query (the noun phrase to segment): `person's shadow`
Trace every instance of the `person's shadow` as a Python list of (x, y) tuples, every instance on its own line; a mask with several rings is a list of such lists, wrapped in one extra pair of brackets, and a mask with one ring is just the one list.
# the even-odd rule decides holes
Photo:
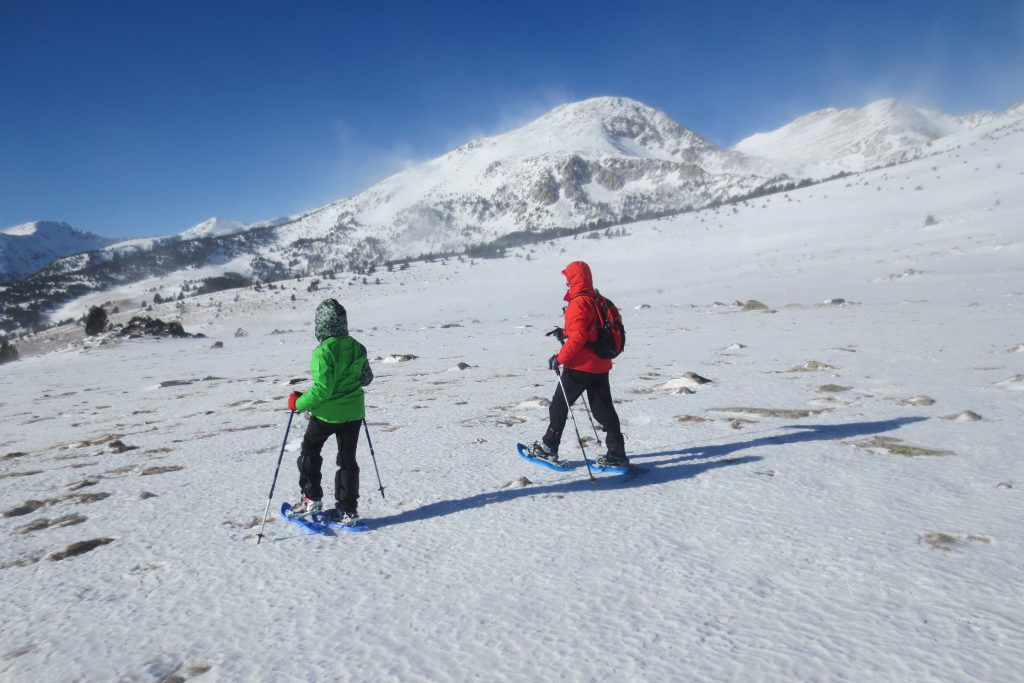
[[(620, 475), (597, 474), (594, 482), (584, 478), (544, 485), (486, 492), (460, 499), (439, 501), (393, 515), (370, 520), (369, 525), (374, 529), (450, 515), (493, 504), (505, 503), (524, 497), (555, 493), (568, 494), (575, 492), (641, 487), (692, 478), (708, 471), (723, 467), (747, 464), (762, 460), (763, 456), (753, 455), (725, 457), (737, 452), (759, 447), (776, 446), (819, 440), (834, 440), (887, 432), (928, 418), (910, 417), (882, 421), (824, 425), (790, 425), (779, 428), (798, 431), (767, 437), (718, 445), (707, 445), (677, 450), (637, 454), (630, 456), (634, 462), (645, 460), (649, 461), (637, 466), (636, 474)], [(577, 470), (587, 471), (581, 463)]]

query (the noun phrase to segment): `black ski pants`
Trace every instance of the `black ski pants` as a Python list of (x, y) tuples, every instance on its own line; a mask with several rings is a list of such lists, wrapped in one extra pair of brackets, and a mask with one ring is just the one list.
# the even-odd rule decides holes
[(334, 488), (336, 502), (342, 510), (348, 512), (356, 512), (359, 493), (359, 469), (356, 459), (356, 451), (362, 420), (336, 424), (328, 423), (311, 416), (302, 442), (301, 453), (297, 461), (299, 472), (299, 482), (303, 495), (312, 500), (321, 500), (323, 496), (321, 468), (323, 461), (321, 454), (322, 448), (331, 435), (335, 435), (338, 446), (337, 465)]
[[(606, 432), (606, 442), (609, 452), (621, 455), (625, 454), (619, 419), (613, 404), (608, 373), (590, 373), (566, 368), (561, 371), (561, 383), (556, 389), (549, 408), (549, 426), (543, 438), (544, 444), (557, 452), (569, 413), (568, 404), (574, 404), (585, 391), (595, 418), (602, 426)], [(563, 385), (565, 390), (564, 396), (562, 389)]]

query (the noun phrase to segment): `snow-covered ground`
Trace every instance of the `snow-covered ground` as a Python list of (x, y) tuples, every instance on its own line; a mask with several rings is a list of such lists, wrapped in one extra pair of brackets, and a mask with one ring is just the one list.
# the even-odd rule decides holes
[[(207, 339), (82, 342), (6, 365), (0, 408), (0, 591), (5, 617), (0, 676), (5, 680), (336, 680), (398, 681), (532, 680), (1023, 681), (1024, 426), (1024, 133), (1019, 131), (922, 160), (740, 205), (630, 226), (626, 238), (565, 240), (520, 251), (505, 260), (419, 264), (404, 272), (380, 273), (381, 285), (330, 279), (310, 294), (307, 279), (270, 292), (227, 292), (188, 301), (180, 320)], [(381, 499), (366, 442), (359, 447), (367, 534), (312, 538), (272, 517), (259, 547), (256, 536), (287, 422), (286, 395), (307, 385), (313, 309), (322, 296), (336, 296), (348, 309), (353, 334), (378, 358), (414, 354), (412, 361), (373, 363), (377, 378), (368, 391), (368, 420), (387, 499)], [(555, 379), (544, 363), (555, 347), (543, 333), (560, 322), (563, 266), (576, 258), (590, 262), (599, 286), (624, 312), (629, 340), (611, 378), (637, 476), (588, 478), (570, 425), (562, 453), (582, 466), (568, 474), (544, 470), (517, 459), (513, 444), (540, 437)], [(295, 419), (271, 510), (298, 495), (295, 459), (305, 420)], [(333, 446), (327, 446), (324, 482), (330, 490)], [(585, 412), (576, 410), (580, 430), (593, 437)], [(176, 318), (175, 304), (162, 304), (155, 315)], [(682, 378), (689, 371), (714, 381), (699, 385)], [(740, 310), (751, 299), (771, 310)]]

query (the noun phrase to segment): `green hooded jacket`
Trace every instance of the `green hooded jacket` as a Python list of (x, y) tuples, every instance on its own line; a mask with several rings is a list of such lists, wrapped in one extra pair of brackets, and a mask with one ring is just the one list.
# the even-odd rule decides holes
[(348, 335), (347, 315), (345, 309), (335, 299), (324, 299), (317, 308), (315, 319), (315, 333), (320, 344), (313, 350), (310, 367), (314, 383), (312, 388), (300, 396), (296, 402), (297, 412), (310, 411), (317, 419), (334, 424), (361, 420), (365, 418), (364, 387), (372, 382), (373, 375), (368, 362), (366, 348)]

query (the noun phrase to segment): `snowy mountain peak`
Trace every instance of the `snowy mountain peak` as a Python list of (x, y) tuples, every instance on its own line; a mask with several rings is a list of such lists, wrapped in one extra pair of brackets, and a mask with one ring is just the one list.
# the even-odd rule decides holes
[(0, 231), (0, 234), (19, 237), (24, 237), (37, 234), (41, 235), (71, 234), (86, 235), (90, 234), (72, 227), (65, 222), (53, 221), (35, 221), (26, 223)]
[(311, 240), (328, 240), (336, 254), (313, 262), (326, 264), (332, 259), (341, 268), (348, 257), (337, 252), (344, 243), (355, 253), (374, 253), (378, 259), (410, 257), (423, 253), (460, 250), (498, 240), (512, 233), (616, 224), (706, 205), (788, 180), (777, 164), (720, 149), (656, 109), (627, 98), (601, 97), (562, 105), (518, 129), (490, 137), (476, 138), (444, 155), (397, 173), (359, 194), (305, 214), (280, 230), (283, 244), (309, 244)]
[(58, 258), (81, 252), (102, 248), (114, 241), (74, 227), (65, 222), (49, 221), (35, 221), (16, 226), (0, 231), (0, 282), (17, 280), (39, 270)]
[(957, 119), (935, 111), (914, 107), (895, 99), (882, 99), (861, 108), (830, 108), (807, 114), (776, 130), (751, 136), (738, 143), (733, 149), (743, 153), (769, 158), (800, 162), (821, 168), (821, 172), (858, 171), (912, 158), (926, 144), (957, 131), (961, 126)]
[(181, 233), (180, 236), (183, 239), (191, 239), (199, 237), (230, 234), (241, 231), (247, 227), (246, 224), (237, 221), (220, 219), (216, 217), (212, 217)]
[(560, 106), (510, 135), (518, 133), (562, 143), (575, 149), (594, 149), (648, 158), (691, 160), (688, 151), (706, 152), (717, 148), (664, 113), (640, 102), (623, 97), (597, 97)]

